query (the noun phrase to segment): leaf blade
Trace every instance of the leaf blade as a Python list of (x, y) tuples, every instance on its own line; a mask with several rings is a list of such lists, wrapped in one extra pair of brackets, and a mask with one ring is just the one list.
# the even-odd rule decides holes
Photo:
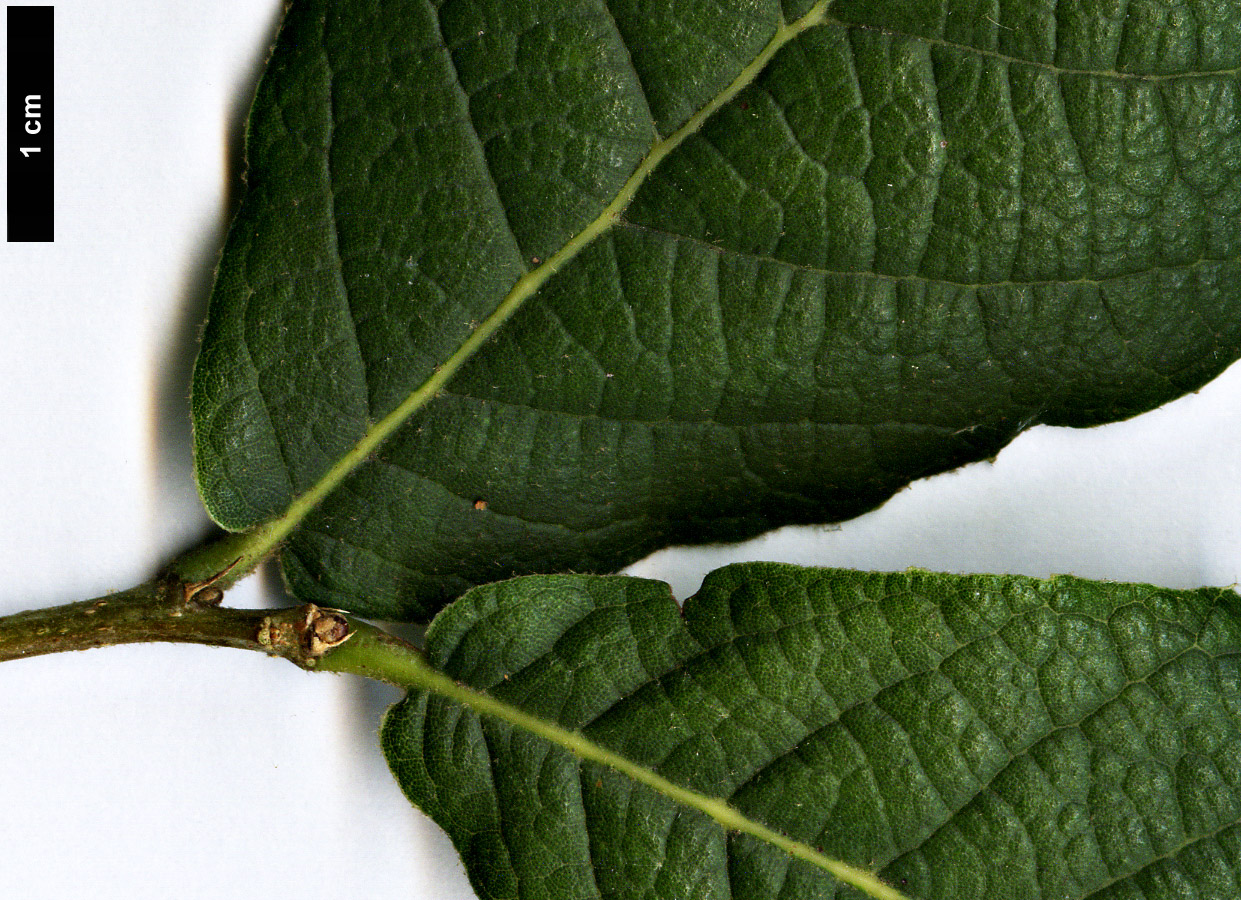
[[(530, 578), (474, 590), (442, 615), (428, 635), (428, 653), (449, 679), (568, 731), (692, 792), (715, 798), (782, 834), (845, 860), (880, 863), (886, 880), (913, 897), (1121, 897), (1139, 882), (1151, 897), (1175, 896), (1177, 878), (1187, 877), (1199, 891), (1227, 890), (1241, 860), (1229, 849), (1241, 812), (1225, 761), (1241, 747), (1233, 685), (1241, 623), (1234, 594), (1224, 591), (1173, 592), (1147, 586), (986, 576), (889, 575), (747, 563), (714, 573), (680, 619), (663, 586), (614, 578)], [(412, 693), (384, 722), (383, 745), (403, 789), (450, 832), (481, 895), (504, 895), (503, 878), (529, 886), (549, 847), (559, 865), (597, 868), (599, 896), (637, 896), (666, 863), (680, 880), (668, 896), (835, 896), (836, 889), (764, 840), (688, 819), (637, 795), (627, 774), (580, 758), (550, 761), (530, 732), (515, 735), (460, 705)], [(478, 826), (497, 842), (475, 858), (461, 803), (480, 816), (480, 792), (459, 790), (472, 752), (494, 782), (495, 815), (521, 824)], [(589, 844), (579, 856), (540, 829), (534, 810), (562, 809), (567, 802), (582, 817)], [(571, 781), (580, 799), (565, 799)]]
[[(1005, 21), (984, 34), (956, 35), (953, 16), (885, 30), (886, 5), (815, 7), (785, 26), (772, 6), (739, 2), (722, 13), (696, 8), (694, 22), (632, 22), (618, 3), (611, 23), (587, 3), (476, 22), (474, 9), (447, 3), (426, 27), (393, 29), (365, 3), (299, 4), (252, 125), (256, 182), (227, 250), (194, 388), (199, 489), (218, 521), (254, 532), (238, 541), (247, 562), (285, 543), (284, 572), (300, 597), (377, 616), (422, 619), (469, 586), (526, 571), (610, 571), (667, 544), (746, 538), (776, 525), (846, 519), (876, 506), (911, 479), (990, 456), (1031, 423), (1088, 425), (1130, 416), (1200, 386), (1241, 352), (1235, 121), (1224, 114), (1241, 96), (1235, 71), (1080, 70), (1059, 75), (1039, 43), (1006, 45)], [(717, 55), (703, 85), (668, 72), (658, 91), (647, 60), (619, 60), (626, 36), (734, 26), (752, 60)], [(549, 88), (559, 74), (570, 80), (573, 98), (613, 127), (606, 176), (572, 203), (550, 187), (546, 209), (522, 193), (521, 172), (547, 184), (546, 159), (594, 173), (593, 126)], [(384, 142), (415, 139), (395, 125), (423, 106), (443, 113), (456, 138), (431, 143), (428, 159), (380, 151)], [(620, 73), (623, 114), (607, 114), (605, 85), (583, 58)], [(307, 183), (309, 224), (287, 236), (278, 227)], [(1037, 37), (1051, 20), (1017, 6), (1007, 12)], [(319, 98), (301, 132), (288, 128), (302, 94)], [(521, 135), (569, 132), (542, 156)], [(1081, 19), (1079, 65), (1101, 53)], [(437, 165), (443, 146), (456, 147), (465, 169)], [(413, 72), (439, 72), (415, 104)], [(315, 161), (313, 180), (287, 160), (295, 150)], [(398, 4), (399, 19), (430, 15), (420, 4)], [(370, 104), (389, 110), (377, 125), (356, 112)], [(397, 43), (372, 59), (351, 46)], [(357, 64), (330, 66), (318, 43)], [(553, 31), (573, 52), (553, 53)], [(581, 229), (564, 245), (563, 221)]]

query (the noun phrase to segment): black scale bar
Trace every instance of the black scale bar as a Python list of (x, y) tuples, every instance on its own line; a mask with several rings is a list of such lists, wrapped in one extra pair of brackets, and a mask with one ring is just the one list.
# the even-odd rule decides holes
[(7, 11), (7, 64), (8, 88), (6, 110), (7, 120), (7, 241), (12, 242), (49, 242), (54, 240), (53, 223), (54, 118), (53, 85), (53, 6), (8, 6)]

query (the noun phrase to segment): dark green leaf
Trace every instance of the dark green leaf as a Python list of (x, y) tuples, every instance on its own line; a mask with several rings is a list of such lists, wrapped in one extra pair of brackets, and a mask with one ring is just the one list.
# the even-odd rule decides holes
[(1132, 415), (1202, 385), (1241, 351), (1241, 13), (1237, 4), (1195, 4), (1193, 15), (1136, 0), (1117, 18), (1099, 3), (847, 2), (728, 0), (659, 5), (628, 0), (300, 0), (293, 5), (257, 97), (249, 131), (249, 186), (223, 258), (194, 387), (198, 479), (207, 508), (230, 530), (272, 523), (254, 542), (263, 551), (285, 539), (284, 570), (299, 597), (388, 617), (422, 617), (471, 585), (526, 571), (610, 571), (666, 544), (742, 538), (777, 525), (843, 519), (876, 506), (911, 479), (992, 455), (1031, 423), (1089, 425)]
[[(389, 714), (381, 734), (388, 760), (407, 795), (448, 830), (481, 897), (730, 898), (758, 900), (863, 896), (756, 834), (763, 827), (880, 874), (907, 896), (924, 900), (1169, 900), (1241, 896), (1241, 608), (1232, 590), (1181, 591), (1062, 578), (867, 573), (746, 563), (714, 572), (680, 616), (665, 584), (617, 577), (533, 577), (474, 589), (440, 614), (427, 634), (428, 657), (450, 677), (503, 703), (482, 716), (469, 704), (415, 691)], [(707, 804), (722, 799), (745, 824), (722, 826)], [(538, 733), (541, 722), (563, 728), (580, 746)], [(534, 727), (514, 726), (508, 708), (532, 715)], [(596, 763), (581, 747), (614, 755), (618, 765)]]

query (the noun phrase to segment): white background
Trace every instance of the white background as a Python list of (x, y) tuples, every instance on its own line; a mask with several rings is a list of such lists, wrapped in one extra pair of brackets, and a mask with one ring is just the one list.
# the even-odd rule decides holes
[[(280, 3), (264, 0), (177, 4), (161, 0), (63, 0), (56, 10), (56, 242), (2, 245), (0, 260), (0, 613), (82, 599), (134, 585), (211, 529), (193, 494), (186, 395), (197, 332), (237, 177), (241, 121), (274, 28)], [(373, 736), (380, 713), (396, 692), (355, 680), (303, 673), (285, 663), (242, 652), (178, 646), (137, 646), (0, 664), (0, 898), (417, 898), (453, 900), (472, 896), (445, 838), (406, 804), (385, 769)], [(705, 571), (730, 560), (767, 559), (873, 568), (1075, 574), (1185, 587), (1241, 581), (1241, 370), (1234, 369), (1204, 391), (1134, 421), (1087, 432), (1036, 428), (990, 462), (914, 485), (877, 512), (837, 528), (789, 529), (739, 547), (661, 553), (633, 571), (671, 581), (678, 598), (693, 592)], [(282, 602), (270, 572), (230, 591), (229, 604), (258, 607)]]

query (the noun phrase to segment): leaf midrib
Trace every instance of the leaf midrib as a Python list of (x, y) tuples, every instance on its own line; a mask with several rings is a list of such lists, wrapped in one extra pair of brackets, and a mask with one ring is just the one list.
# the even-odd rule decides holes
[(357, 661), (364, 660), (365, 674), (409, 689), (432, 693), (463, 706), (478, 715), (499, 720), (564, 749), (578, 759), (608, 767), (681, 806), (705, 814), (726, 831), (747, 834), (817, 868), (875, 900), (909, 900), (908, 896), (881, 881), (873, 872), (827, 856), (808, 844), (792, 839), (748, 817), (725, 801), (681, 786), (643, 766), (586, 738), (584, 735), (528, 713), (485, 692), (470, 687), (431, 667), (417, 652), (370, 630), (359, 630), (347, 641), (322, 660), (321, 669), (332, 671), (357, 671)]
[(364, 436), (306, 491), (295, 499), (281, 516), (204, 550), (202, 554), (186, 558), (177, 568), (186, 579), (199, 580), (229, 570), (228, 583), (250, 571), (266, 558), (319, 504), (412, 416), (438, 395), (463, 365), (560, 269), (580, 253), (589, 244), (618, 224), (622, 213), (653, 170), (686, 139), (697, 132), (712, 115), (754, 81), (781, 48), (804, 31), (823, 22), (831, 0), (820, 0), (804, 15), (790, 24), (781, 19), (771, 40), (725, 89), (713, 98), (671, 135), (657, 142), (601, 213), (554, 254), (519, 278), (499, 305), (423, 383), (413, 390), (394, 410), (370, 426)]

